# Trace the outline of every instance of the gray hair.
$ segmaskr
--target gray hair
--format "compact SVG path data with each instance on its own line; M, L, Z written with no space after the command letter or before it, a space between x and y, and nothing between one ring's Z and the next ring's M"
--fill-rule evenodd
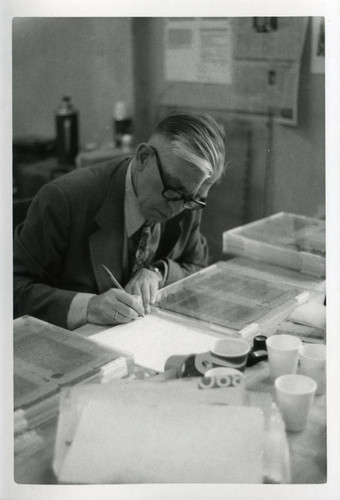
M225 162L225 138L224 129L211 117L207 115L176 113L165 118L159 123L155 129L154 134L160 134L170 142L172 146L172 151L178 156L201 169L214 182L220 178L224 170Z

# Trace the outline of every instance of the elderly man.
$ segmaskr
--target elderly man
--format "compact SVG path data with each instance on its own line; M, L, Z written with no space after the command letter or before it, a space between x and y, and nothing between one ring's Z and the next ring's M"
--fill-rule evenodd
M182 278L207 265L208 252L206 240L200 233L201 210L205 207L209 189L221 176L224 168L225 156L223 131L211 117L192 114L174 114L161 121L147 143L139 144L134 156L127 156L67 174L45 185L32 202L25 221L17 227L14 240L14 316L28 314L71 330L86 323L111 324L125 323L148 312L158 289ZM126 290L114 285L115 278Z

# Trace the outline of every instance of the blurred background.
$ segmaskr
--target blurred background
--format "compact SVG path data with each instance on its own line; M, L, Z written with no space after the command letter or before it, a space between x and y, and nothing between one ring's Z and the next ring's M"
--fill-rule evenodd
M324 57L324 31L322 18L145 18L109 17L103 18L19 17L13 19L12 29L13 85L13 201L31 199L44 183L74 168L81 168L120 154L131 153L139 142L147 140L155 124L168 113L181 110L209 113L224 125L229 168L219 185L212 187L203 219L202 230L209 240L212 262L222 258L222 232L228 229L282 211L321 218L325 217L325 90ZM56 113L64 96L69 96L77 114L77 154L69 160L60 160L57 147ZM119 124L122 120L127 122L123 140L118 140Z

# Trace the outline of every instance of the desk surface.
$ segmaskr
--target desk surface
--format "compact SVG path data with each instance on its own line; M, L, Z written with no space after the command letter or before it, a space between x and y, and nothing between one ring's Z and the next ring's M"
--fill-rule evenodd
M287 435L290 452L292 483L297 484L318 484L326 482L327 453L326 448L326 395L315 396L311 414L310 421L307 429L299 433L288 432ZM15 463L15 481L20 484L53 484L57 482L52 470L52 461L57 420L55 419L46 424L43 431L45 446L27 459ZM274 394L274 387L269 375L268 363L264 361L246 369L246 388L250 391L259 391ZM88 336L104 329L90 324L78 329L78 333Z
M315 396L307 428L301 432L287 432L287 437L290 453L292 484L318 484L325 483L327 479L326 416L326 394ZM264 361L246 370L246 386L248 391L252 390L270 393L274 397L274 386L269 374L269 369L268 362Z

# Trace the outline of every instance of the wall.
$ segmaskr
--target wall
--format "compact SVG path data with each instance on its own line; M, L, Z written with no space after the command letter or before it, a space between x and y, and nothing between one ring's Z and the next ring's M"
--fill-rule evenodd
M114 102L125 99L133 107L132 48L131 19L127 18L14 18L13 24L13 137L20 137L33 134L42 136L54 137L54 113L63 95L70 95L80 114L80 139L82 145L95 141L102 145L112 140L112 118Z
M272 129L268 118L249 116L242 118L251 123L251 168L249 173L248 200L248 219L253 220L283 210L312 216L323 214L325 201L324 155L325 93L324 75L315 75L310 73L310 57L311 33L309 24L302 60L299 102L299 119L296 127L273 124ZM145 140L157 120L161 106L170 102L174 109L176 102L182 107L185 102L187 107L194 109L204 109L231 119L236 118L229 112L223 112L223 94L226 90L217 85L211 85L169 82L164 81L163 28L164 19L160 18L133 19L134 52L135 62L135 115L137 127L136 132L137 140ZM216 103L221 103L218 110Z
M271 181L271 190L269 202L269 207L271 214L282 210L309 215L323 216L325 212L325 75L319 74L311 74L310 69L311 45L311 27L309 22L304 53L302 60L299 99L299 120L298 127L274 126L273 135L273 147Z

